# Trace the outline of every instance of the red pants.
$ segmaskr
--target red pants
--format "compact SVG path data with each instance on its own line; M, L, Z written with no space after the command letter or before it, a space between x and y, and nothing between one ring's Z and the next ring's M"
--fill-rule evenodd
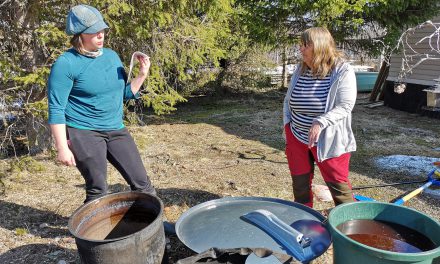
M314 175L314 161L319 169L332 194L336 204L340 203L335 200L335 196L331 188L343 189L344 192L348 191L344 189L351 190L351 185L348 179L349 169L350 153L345 153L338 157L327 159L321 162L318 162L316 146L310 148L305 144L299 141L292 133L289 124L285 125L286 143L286 150L285 150L292 179L294 183L294 188L295 201L299 198L299 202L303 203L313 208L313 194L311 191L311 186ZM303 177L301 179L295 177ZM299 190L295 193L295 189ZM346 196L345 192L342 196Z

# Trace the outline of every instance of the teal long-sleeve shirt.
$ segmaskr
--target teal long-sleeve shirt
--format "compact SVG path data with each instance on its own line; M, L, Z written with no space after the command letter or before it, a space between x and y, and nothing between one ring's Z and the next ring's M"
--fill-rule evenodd
M131 85L126 83L126 74L119 56L113 50L104 48L101 56L94 58L81 55L75 49L70 49L61 55L53 65L51 71L48 82L49 124L63 124L80 129L106 131L119 129L124 127L123 122L123 100L137 98L138 94L134 95L131 90Z

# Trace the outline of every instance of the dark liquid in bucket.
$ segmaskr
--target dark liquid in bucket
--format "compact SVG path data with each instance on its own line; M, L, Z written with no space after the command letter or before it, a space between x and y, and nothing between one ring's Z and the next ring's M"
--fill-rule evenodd
M80 235L84 238L92 240L101 240L112 239L127 236L137 232L145 228L156 219L157 215L142 208L131 207L130 209L113 213L109 216L95 222L88 226L85 230L81 230Z
M352 239L360 243L383 250L402 253L417 253L430 250L435 249L436 245L427 237L412 229L402 225L385 221L369 220L350 220L337 226L337 229Z

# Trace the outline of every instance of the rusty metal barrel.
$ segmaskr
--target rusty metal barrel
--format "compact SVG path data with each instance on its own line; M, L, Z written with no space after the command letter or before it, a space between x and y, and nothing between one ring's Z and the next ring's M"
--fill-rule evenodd
M75 238L78 251L82 263L88 264L160 264L163 258L165 249L165 236L162 217L163 217L163 203L158 197L148 194L136 192L121 192L107 195L95 200L88 202L76 210L69 219L68 227L70 232Z

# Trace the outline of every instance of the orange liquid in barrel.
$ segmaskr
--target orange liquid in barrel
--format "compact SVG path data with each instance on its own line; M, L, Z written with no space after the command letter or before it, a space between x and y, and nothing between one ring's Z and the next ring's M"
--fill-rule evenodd
M338 231L339 230L350 238L358 242L368 246L388 251L403 253L417 253L434 249L437 247L429 238L418 232L412 229L402 225L394 223L374 220L350 220L337 226Z

